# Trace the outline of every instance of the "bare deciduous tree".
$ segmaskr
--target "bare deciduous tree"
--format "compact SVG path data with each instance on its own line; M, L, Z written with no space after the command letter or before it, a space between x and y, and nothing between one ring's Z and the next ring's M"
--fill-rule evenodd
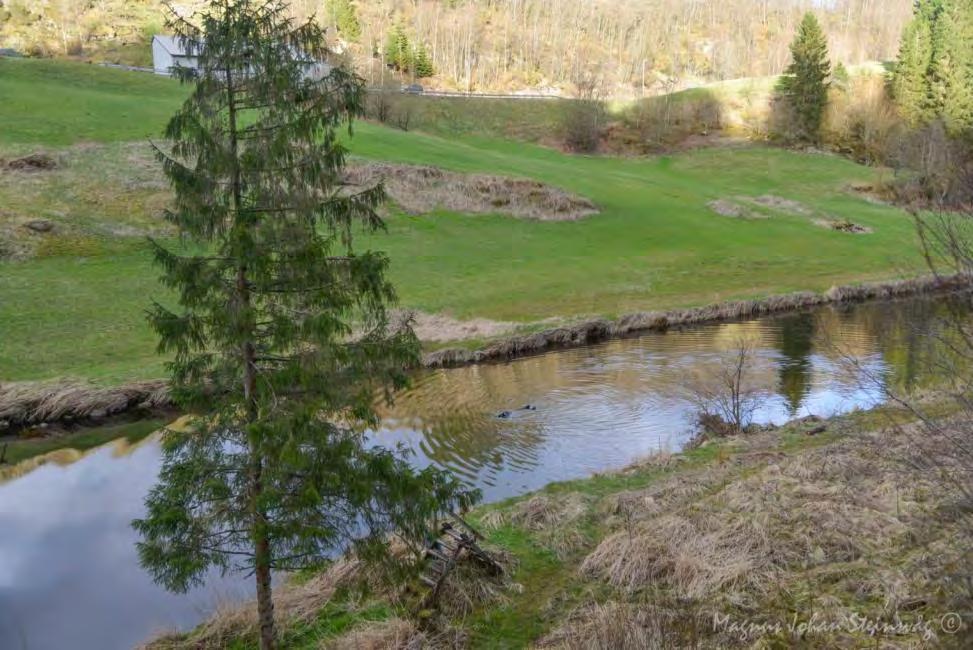
M695 408L699 424L706 432L718 435L731 435L745 432L752 423L753 417L760 404L768 395L767 389L760 386L755 377L756 345L752 339L741 337L735 341L732 350L722 355L715 367L704 369L691 376L684 387L685 395Z

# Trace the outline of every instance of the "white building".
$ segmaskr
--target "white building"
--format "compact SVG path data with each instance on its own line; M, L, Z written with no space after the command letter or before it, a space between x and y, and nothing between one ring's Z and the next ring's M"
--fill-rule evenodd
M177 66L193 68L197 68L197 58L188 54L185 39L168 35L155 35L152 40L153 67L155 74L170 75L172 68Z

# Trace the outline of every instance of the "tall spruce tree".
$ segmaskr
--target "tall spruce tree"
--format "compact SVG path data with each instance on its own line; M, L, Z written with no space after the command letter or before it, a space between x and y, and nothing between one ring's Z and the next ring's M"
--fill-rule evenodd
M401 24L396 23L389 32L387 36L385 51L385 56L386 64L391 66L397 70L404 72L408 72L411 68L413 63L412 58L412 51L409 39L404 29Z
M420 43L416 49L413 59L413 69L414 73L417 78L425 78L433 76L435 71L427 50L424 44Z
M817 141L828 99L830 64L826 38L814 13L808 12L804 16L799 26L797 35L790 47L792 60L781 79L778 90L794 114L796 135L801 140Z
M932 62L933 51L932 46L932 29L929 20L924 14L918 12L904 29L896 66L892 76L890 90L901 115L914 126L928 121L931 116L929 72Z
M929 88L928 101L931 111L941 118L947 130L954 135L973 127L973 3L968 0L953 0L942 7L933 28L933 58L929 73Z
M361 25L355 7L350 0L328 0L326 7L326 12L331 24L337 28L339 34L345 39L351 41L357 41L361 34Z
M315 64L326 56L323 32L312 23L294 24L281 1L214 0L190 21L170 15L170 26L199 60L198 70L179 68L175 74L193 90L166 128L167 144L156 150L176 197L166 217L182 235L180 245L151 244L165 284L176 292L179 309L156 304L149 314L163 353L169 353L173 398L196 416L188 430L165 432L160 480L146 498L147 514L133 524L141 536L138 549L141 561L157 581L176 591L200 583L210 569L250 571L255 577L261 649L276 648L271 574L318 564L327 553L353 542L364 559L388 558L388 530L395 529L405 540L423 540L430 518L469 504L475 496L439 470L416 470L392 451L366 443L363 432L377 423L373 400L403 385L405 368L416 361L419 346L409 327L391 326L387 308L395 294L386 277L388 258L377 252L355 252L352 232L383 227L374 209L384 197L381 186L351 193L340 184L346 153L337 131L362 109L363 80L338 66L321 79Z

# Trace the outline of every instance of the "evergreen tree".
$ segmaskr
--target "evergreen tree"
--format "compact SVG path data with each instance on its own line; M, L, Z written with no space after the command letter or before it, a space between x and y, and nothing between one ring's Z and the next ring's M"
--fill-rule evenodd
M812 12L807 12L799 26L797 36L790 46L792 61L781 79L779 90L793 112L796 123L797 136L801 139L817 141L828 97L830 66L826 39L818 21Z
M345 39L351 41L357 41L361 34L361 25L355 7L350 0L328 0L326 7L327 14L332 24L337 27L339 34Z
M832 77L832 85L838 90L843 93L848 91L850 84L850 73L842 62L839 62L835 65Z
M391 326L387 308L395 294L386 276L389 261L382 253L354 251L353 229L377 230L383 225L375 209L384 196L380 186L349 194L340 182L346 151L336 135L362 108L363 80L338 66L321 80L307 74L310 63L326 56L323 31L312 23L294 24L283 3L273 0L212 0L195 25L171 15L170 26L198 59L199 69L179 68L175 74L194 89L166 128L167 145L156 150L176 197L165 218L180 231L180 245L151 244L164 281L178 296L179 310L155 304L149 318L160 337L159 351L175 355L170 367L172 397L196 417L186 431L166 431L159 482L146 498L147 515L132 523L141 536L138 549L141 561L157 581L176 591L200 583L209 568L247 571L255 576L261 649L276 648L271 572L294 570L319 563L326 552L354 543L363 559L387 558L388 530L395 529L405 540L423 540L430 518L470 503L474 495L437 470L415 470L389 450L364 443L363 432L378 422L373 399L404 384L406 368L417 360L418 343L408 326Z
M415 52L413 66L414 73L417 78L424 78L433 76L435 73L432 62L424 44L420 43Z
M386 64L391 66L395 69L404 72L410 71L412 64L412 55L410 42L401 24L396 23L389 32L386 43L385 52Z
M943 10L945 3L952 1L950 0L915 0L913 9L915 17L924 19L928 24L932 25L937 21Z
M929 79L929 72L932 62L932 32L929 20L919 12L904 30L897 61L891 82L891 93L902 116L914 125L928 121L931 115Z
M972 3L955 0L943 7L933 30L933 58L929 76L929 104L932 111L942 119L948 131L954 135L973 126L973 15Z

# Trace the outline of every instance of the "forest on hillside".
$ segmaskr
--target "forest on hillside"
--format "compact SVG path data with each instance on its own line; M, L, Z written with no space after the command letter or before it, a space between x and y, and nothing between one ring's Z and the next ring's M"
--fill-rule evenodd
M789 62L788 45L804 12L815 11L828 38L832 60L846 64L895 58L902 31L912 12L912 0L294 0L290 5L299 19L312 16L332 28L337 50L347 53L372 84L424 77L426 85L447 89L510 91L526 89L575 94L580 86L607 96L630 97L665 92L701 82L781 73ZM0 0L0 48L13 48L33 55L68 56L147 65L151 34L164 30L160 0ZM196 3L190 0L173 4L181 12L192 13Z

